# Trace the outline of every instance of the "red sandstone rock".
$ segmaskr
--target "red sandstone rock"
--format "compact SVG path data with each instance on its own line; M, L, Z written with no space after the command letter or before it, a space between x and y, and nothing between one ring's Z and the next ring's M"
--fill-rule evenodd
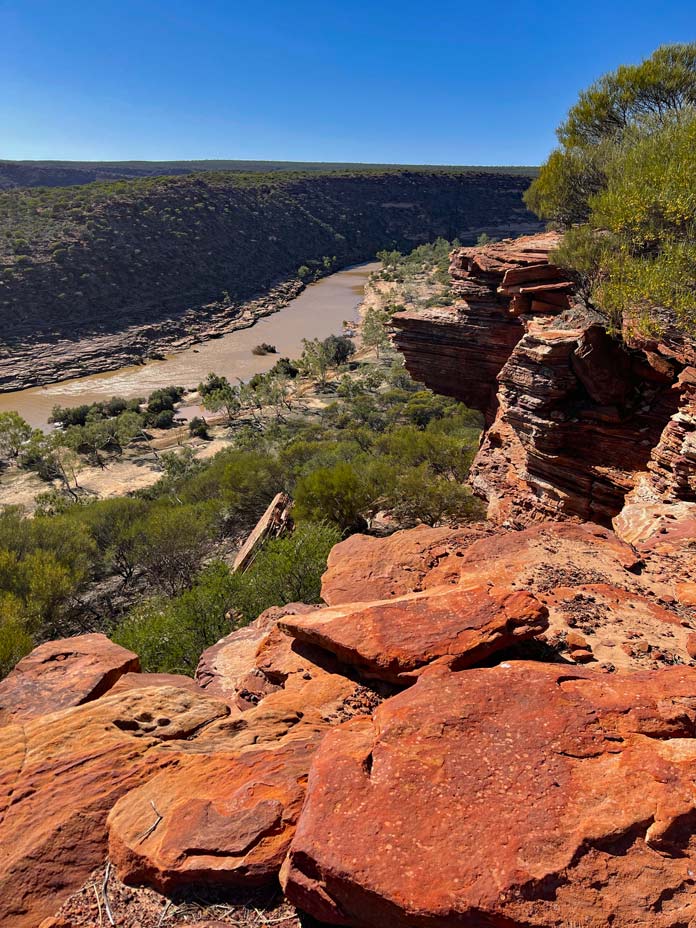
M259 646L276 623L279 617L295 611L302 613L314 608L301 603L295 603L280 607L272 607L261 614L255 621L225 637L202 653L195 675L196 683L207 691L226 700L229 704L243 710L258 702L258 698L248 698L253 694L243 692L239 686L240 679L254 672L256 652Z
M547 259L560 239L555 232L453 251L450 269L452 288L459 300L451 307L395 314L395 341L412 376L437 392L452 396L482 411L488 428L470 475L475 492L488 501L490 520L519 528L544 518L573 518L609 524L620 513L626 496L648 470L657 495L673 500L696 501L696 352L693 342L670 330L661 342L646 342L627 332L623 344L609 337L594 311L569 298L570 283Z
M178 674L160 673L136 673L132 672L123 675L111 689L110 694L118 693L135 689L169 686L188 689L199 694L205 695L205 691L190 677Z
M460 582L488 582L503 586L542 592L561 586L567 587L589 583L605 583L621 587L633 587L637 582L636 572L641 562L631 547L619 540L612 531L601 526L588 523L582 525L569 522L544 522L525 530L495 535L471 544L460 558Z
M102 634L95 633L47 642L39 646L19 662L12 672L0 683L0 725L29 719L90 701L107 692L123 674L139 670L139 660L137 655L112 642Z
M552 645L558 645L565 634L565 644L572 659L577 661L578 650L588 649L598 661L619 671L631 671L654 668L677 663L690 663L694 657L689 648L689 629L682 626L679 615L660 606L653 598L606 584L597 583L571 587L558 587L540 596L549 609L549 630L546 636ZM641 648L631 647L627 652L622 646L628 637L641 637L646 644Z
M485 669L424 674L415 686L381 705L374 718L353 721L326 736L312 765L307 798L282 876L288 899L321 921L360 928L483 925L523 928L580 925L590 928L678 927L696 920L696 845L692 827L695 811L692 785L696 772L696 708L693 695L696 671L687 667L618 676L577 668L518 662Z
M530 593L483 587L466 588L459 586L409 595L390 601L329 608L302 616L288 616L280 620L280 627L296 638L329 651L342 662L356 667L363 675L399 684L411 682L416 674L428 665L445 663L460 668L473 665L495 651L539 634L547 628L547 609Z
M110 856L123 882L150 886L167 893L183 886L254 886L274 880L285 857L304 797L304 785L318 738L310 739L287 739L260 749L247 750L238 755L224 752L190 756L178 767L163 771L139 788L126 794L115 806L108 819Z
M160 769L178 762L180 750L205 726L229 711L223 702L182 689L165 687L153 689L137 689L103 697L90 703L5 726L0 761L0 922L4 928L34 928L43 918L53 914L68 895L83 884L89 873L103 861L106 850L105 822L108 812L121 795L153 776ZM161 749L167 741L174 749Z
M690 633L687 638L686 646L690 657L696 659L696 633Z
M414 529L399 531L386 538L377 538L359 534L353 535L333 547L329 555L326 571L322 578L322 597L328 605L379 600L457 582L459 574L459 559L463 551L472 543L491 534L492 528L484 523L473 523L457 529L420 526Z

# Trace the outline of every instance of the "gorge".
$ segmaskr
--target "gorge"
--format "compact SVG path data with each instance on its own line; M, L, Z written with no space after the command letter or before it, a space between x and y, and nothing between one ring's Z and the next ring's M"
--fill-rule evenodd
M303 282L358 262L372 260L379 249L408 247L440 237L473 242L480 233L511 234L541 227L521 201L530 176L463 169L420 171L380 170L259 174L215 172L56 188L22 188L0 192L0 315L3 330L0 351L0 389L6 392L126 366L238 327L244 321L280 309L302 289Z
M42 644L0 684L0 720L4 723L2 919L11 928L87 928L104 899L127 925L133 916L149 928L189 893L254 891L281 883L287 900L322 923L372 928L384 925L589 926L680 928L694 918L692 781L696 770L693 676L696 663L696 502L693 483L693 347L684 339L620 344L576 297L571 282L547 259L555 238L546 234L453 251L450 267L456 303L395 315L396 338L415 376L480 408L488 422L472 471L474 487L488 502L488 520L455 528L422 526L380 538L356 533L333 548L322 584L323 605L290 604L268 610L203 653L195 677L140 672L137 655L95 634ZM298 926L293 910L280 908L278 920ZM628 441L638 421L647 445ZM574 456L565 449L576 430Z

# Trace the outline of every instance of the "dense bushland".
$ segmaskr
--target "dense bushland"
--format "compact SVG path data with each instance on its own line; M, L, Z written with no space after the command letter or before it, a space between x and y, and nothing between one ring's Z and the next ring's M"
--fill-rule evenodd
M556 256L557 262L576 271L584 294L606 313L616 331L626 322L650 333L675 320L680 329L693 331L696 326L696 85L696 43L661 47L640 65L620 67L584 91L557 132L561 147L553 152L524 198L536 213L568 231Z
M189 447L162 456L164 474L157 484L130 497L89 501L67 480L72 492L49 491L33 519L12 507L0 513L0 669L5 673L35 641L86 630L103 629L140 652L147 670L191 670L201 650L237 625L249 621L266 607L294 600L317 601L328 549L344 535L367 528L378 512L388 512L395 526L465 520L479 511L464 482L481 430L478 414L451 400L420 390L394 356L348 369L353 347L347 338L333 337L322 342L308 342L298 362L281 359L277 370L234 388L223 376L211 375L203 386L203 401L228 408L233 444L206 462L196 461ZM233 576L224 562L224 551L246 534L279 489L294 496L296 529L291 536L269 543L247 574ZM325 392L329 401L317 412L293 406L286 388L292 372L306 371ZM52 437L52 454L66 456L61 442L90 427L89 414L60 410L55 415L66 425ZM331 379L317 374L316 355L330 357ZM27 466L37 466L30 455L36 436L19 445ZM119 421L124 413L116 401L107 408L117 415L97 422ZM78 443L75 456L91 454ZM274 403L274 390L287 398Z
M16 187L50 187L87 184L92 182L217 171L267 174L273 172L302 172L391 171L400 170L450 173L455 172L477 173L482 171L495 174L535 176L537 169L529 166L440 166L269 161L218 160L205 160L156 162L150 161L111 162L49 161L14 161L0 160L0 190Z

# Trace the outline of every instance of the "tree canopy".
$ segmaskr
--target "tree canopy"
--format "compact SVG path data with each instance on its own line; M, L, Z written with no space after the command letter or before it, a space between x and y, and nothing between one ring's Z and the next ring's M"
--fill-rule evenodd
M696 106L696 43L663 46L641 64L617 68L584 91L557 132L561 146L552 153L526 194L526 203L539 215L568 232L554 260L576 272L587 294L619 330L627 321L647 331L656 328L665 311L681 329L692 330L696 324Z

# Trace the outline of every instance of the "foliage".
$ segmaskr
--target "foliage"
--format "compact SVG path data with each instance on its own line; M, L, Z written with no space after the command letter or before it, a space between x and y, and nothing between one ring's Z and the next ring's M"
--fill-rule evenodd
M693 181L696 171L696 43L661 47L640 65L617 68L583 93L558 131L561 148L552 154L527 194L527 203L539 214L569 228L553 260L575 272L583 294L607 315L612 330L619 332L627 325L655 335L667 317L683 330L696 329L696 190Z
M269 542L246 574L235 575L221 562L214 562L201 573L192 587L173 599L154 598L136 607L117 629L113 636L114 640L139 654L144 670L192 674L202 651L238 626L246 624L270 606L296 601L319 602L321 576L325 569L328 552L340 537L336 531L325 525L304 524L288 537Z
M185 504L180 506L158 505L150 508L146 517L138 527L136 550L137 559L154 584L170 595L175 595L191 585L210 542L213 514L206 504Z
M561 147L553 153L525 195L526 203L541 216L563 224L586 220L590 212L590 198L604 187L607 172L617 150L677 122L696 107L696 43L664 46L638 65L620 67L615 71L605 75L583 92L557 131Z
M374 305L365 310L361 326L361 332L362 342L365 347L374 348L379 359L381 349L388 347L390 343L387 328L391 318L391 314L387 309Z
M15 411L0 412L0 459L13 460L18 457L23 447L31 436L32 430L28 423Z
M226 377L210 372L206 380L198 384L198 391L201 397L204 408L214 412L224 409L229 421L241 407L240 393L239 388L231 385Z
M295 490L296 510L298 518L304 518L312 520L323 517L336 525L344 532L358 530L364 526L364 515L371 507L376 495L375 485L369 482L365 473L353 464L346 461L340 461L330 466L320 467L298 481Z
M176 598L168 599L161 597L149 599L136 606L112 634L113 640L138 654L144 671L193 674L201 652L232 630L232 626L226 616L236 584L235 579L224 564L215 561L200 574L195 584Z
M188 429L191 436L207 440L211 440L208 424L204 418L196 416L189 421Z

